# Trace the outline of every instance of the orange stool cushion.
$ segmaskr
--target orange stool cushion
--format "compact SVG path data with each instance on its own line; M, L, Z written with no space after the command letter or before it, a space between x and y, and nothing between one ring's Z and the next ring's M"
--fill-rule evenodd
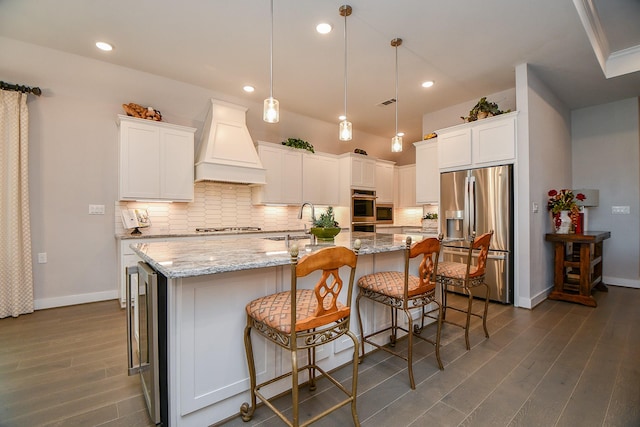
M265 324L270 327L281 331L285 333L291 333L291 291L286 291L259 298L250 302L246 307L246 311L249 316ZM296 323L300 323L311 317L315 316L318 303L313 290L296 290ZM346 307L341 302L337 301L338 311ZM331 302L329 298L326 298L325 304L327 310Z
M387 272L380 272L362 276L357 283L360 288L367 289L380 294L400 299L404 298L404 273L393 271L389 271ZM410 275L408 281L408 295L413 296L420 285L420 282L418 277Z

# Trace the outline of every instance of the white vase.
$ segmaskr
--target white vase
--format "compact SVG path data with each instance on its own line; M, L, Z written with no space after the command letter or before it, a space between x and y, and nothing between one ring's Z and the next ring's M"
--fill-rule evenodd
M566 210L561 210L558 214L554 214L552 218L555 231L555 233L560 234L570 234L571 230L572 223L570 215L570 211Z

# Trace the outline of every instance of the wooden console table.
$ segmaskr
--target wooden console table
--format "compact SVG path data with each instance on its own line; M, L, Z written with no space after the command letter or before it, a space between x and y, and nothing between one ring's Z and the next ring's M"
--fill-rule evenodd
M598 306L596 300L592 297L591 292L594 287L601 291L609 291L602 281L602 273L603 241L612 235L607 231L588 231L583 234L546 234L545 240L554 243L555 260L554 275L554 290L549 294L548 299L560 300L578 303L594 307Z

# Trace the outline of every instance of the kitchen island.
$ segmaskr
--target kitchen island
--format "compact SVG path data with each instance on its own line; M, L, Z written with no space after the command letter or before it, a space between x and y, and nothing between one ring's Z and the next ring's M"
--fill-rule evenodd
M290 282L288 245L297 244L301 255L315 251L326 245L311 245L308 239L283 241L254 236L235 239L174 241L131 245L136 254L157 272L161 298L159 302L161 312L166 311L166 331L160 339L167 351L160 364L166 383L165 395L168 409L167 424L171 426L200 426L213 424L239 413L240 404L248 400L249 381L243 339L243 332L246 320L245 307L248 302L258 297L288 289ZM356 238L362 242L355 278L378 271L402 268L404 258L402 253L407 235L399 234L353 233L344 231L335 238L334 244L352 248ZM257 335L253 337L257 361L258 381L274 377L288 370L289 358ZM351 340L347 339L327 344L318 350L317 360L327 371L349 362L351 357ZM390 322L388 311L362 303L364 327L367 331ZM299 287L312 288L318 278L311 276L300 282ZM286 391L287 387L283 384L268 391L273 395ZM352 318L351 329L359 336L355 314ZM411 235L414 241L424 239L423 235ZM306 354L301 353L299 357L304 361ZM417 272L417 262L411 269Z

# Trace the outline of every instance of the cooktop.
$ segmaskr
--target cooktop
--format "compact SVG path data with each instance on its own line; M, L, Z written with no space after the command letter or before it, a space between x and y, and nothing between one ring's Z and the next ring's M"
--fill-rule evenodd
M228 232L233 231L237 232L246 231L259 231L262 229L259 227L215 227L217 228L211 227L199 227L201 228L196 228L195 232Z

